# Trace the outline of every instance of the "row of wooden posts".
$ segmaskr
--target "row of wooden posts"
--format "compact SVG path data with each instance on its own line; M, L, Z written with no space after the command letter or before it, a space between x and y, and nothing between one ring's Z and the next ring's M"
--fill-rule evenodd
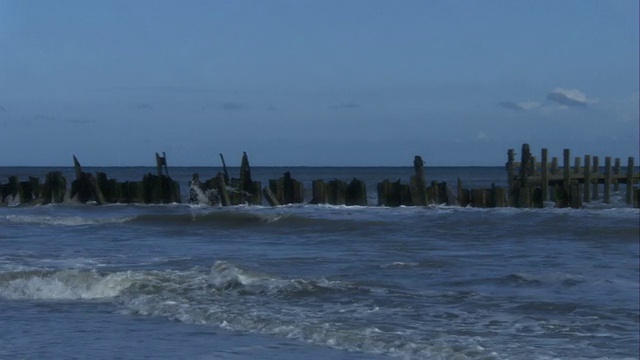
M99 205L111 203L138 203L155 204L181 202L179 183L170 179L166 163L166 156L155 155L158 168L158 175L148 174L143 176L142 181L131 181L119 182L115 179L109 179L104 172L98 172L94 174L83 171L77 158L73 156L75 175L76 179L72 181L69 191L67 187L67 180L60 171L54 171L46 174L44 183L40 183L39 178L30 176L28 181L19 181L18 176L10 176L7 184L0 184L0 204L11 205L40 205L73 201L83 203L92 202ZM164 168L165 174L161 173Z
M600 199L605 203L610 203L612 192L619 192L619 184L626 184L625 199L626 203L638 207L640 202L640 190L633 185L640 181L640 175L635 170L633 156L627 159L626 171L622 172L620 159L605 158L604 168L601 168L598 156L585 155L584 158L575 156L572 167L571 162L571 153L569 149L564 149L562 168L558 164L558 157L553 157L549 162L548 149L542 148L540 162L532 155L528 144L522 144L520 163L515 161L515 152L512 148L508 152L507 171L509 191L509 206L516 207L543 207L545 202L554 202L556 207L565 207L580 208L585 203ZM600 189L601 185L603 192L600 198Z
M615 159L614 165L609 157L605 158L604 172L600 172L598 157L585 156L583 167L580 158L575 158L573 167L569 164L570 150L564 150L563 167L559 167L557 157L548 162L548 150L542 149L541 163L532 155L528 144L523 144L520 162L515 162L515 150L509 150L506 168L508 183L508 189L493 185L489 188L479 189L465 189L459 178L454 189L445 182L427 182L422 157L414 156L414 173L407 184L397 181L385 180L377 184L378 205L391 207L404 206L423 206L434 204L480 207L544 207L546 202L553 201L557 207L582 207L583 203L599 199L599 185L604 185L603 202L608 203L611 199L611 190L619 192L619 184L626 184L626 202L640 207L640 190L633 185L640 180L638 173L634 173L634 158L628 158L626 173L621 173L620 159ZM181 202L180 185L169 176L165 153L161 156L156 153L157 176L151 173L144 175L141 181L131 181L119 182L115 179L109 179L104 172L98 172L94 175L83 171L79 162L74 155L75 178L67 192L67 181L61 172L48 172L42 185L37 177L29 177L28 181L21 181L15 176L10 176L7 184L0 184L0 205L43 204L73 201L84 203L91 202L98 204L119 203L133 203L156 204ZM244 204L263 205L263 198L270 206L304 203L304 186L286 171L281 178L268 181L268 186L261 188L261 182L252 180L248 157L244 152L241 163L239 178L230 178L224 158L221 154L223 170L214 177L203 182L195 173L189 184L188 203L226 206ZM366 185L363 181L355 178L348 183L341 180L316 180L312 182L312 204L359 206L368 206Z

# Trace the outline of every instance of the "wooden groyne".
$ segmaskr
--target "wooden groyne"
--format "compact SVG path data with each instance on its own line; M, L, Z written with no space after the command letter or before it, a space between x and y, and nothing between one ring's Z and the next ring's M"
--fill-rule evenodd
M604 157L604 167L600 166L599 157L588 155L574 158L571 165L571 151L564 148L561 167L556 156L549 159L548 149L541 149L540 161L532 155L528 144L522 144L520 162L515 162L515 151L510 148L506 165L509 188L509 206L516 207L543 207L545 202L551 201L555 203L556 207L566 207L581 208L583 204L596 200L600 200L605 203L610 203L612 192L618 192L620 183L625 185L625 200L627 204L638 207L640 202L640 190L633 186L640 181L640 175L635 170L633 156L627 159L626 169L622 170L620 158Z
M156 204L179 203L181 200L179 184L169 177L165 154L161 156L156 153L156 159L158 174L154 175L150 173L144 176L141 182L119 182L115 179L109 179L105 173L101 172L94 174L84 172L77 158L73 155L75 178L71 183L70 189L67 188L67 180L60 171L49 172L45 176L45 181L42 185L37 177L29 177L28 181L18 181L17 176L10 176L8 184L0 184L1 204L14 206L21 205L41 205L53 203L73 202L86 203L90 202L100 205L112 203L127 203Z
M407 182L387 179L377 183L377 205L391 207L440 205L482 207L511 207L540 208L552 203L557 207L579 208L591 201L611 202L613 194L620 196L620 184L624 185L624 197L627 204L640 208L640 190L634 185L640 182L640 175L635 171L634 158L629 157L623 169L620 159L604 158L604 166L600 166L598 156L574 157L572 165L570 150L564 149L561 167L556 157L549 159L547 149L542 149L539 161L532 155L528 144L523 144L518 163L513 148L507 152L506 172L508 188L493 185L487 188L466 189L459 178L453 187L448 182L427 181L423 159L416 155L413 162L413 173ZM68 202L104 204L117 203L163 204L181 202L180 185L170 177L165 154L156 154L157 174L148 173L139 181L118 182L103 172L90 173L84 172L77 158L73 155L75 178L67 189L68 180L58 171L47 173L43 184L37 177L30 177L25 181L20 181L17 176L10 176L6 184L0 184L0 205L33 205ZM305 186L287 171L280 178L268 180L268 184L263 189L260 181L253 181L247 153L243 153L238 177L230 177L224 158L221 153L222 171L202 182L198 173L194 174L189 184L188 203L215 206L262 205L263 201L272 206L305 203ZM369 206L365 181L353 178L349 183L336 179L319 179L311 181L311 204L323 204L353 206Z

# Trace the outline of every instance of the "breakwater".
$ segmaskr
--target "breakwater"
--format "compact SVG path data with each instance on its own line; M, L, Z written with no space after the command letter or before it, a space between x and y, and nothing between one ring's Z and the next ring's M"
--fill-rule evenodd
M311 168L300 167L256 168L252 173L247 154L243 154L241 166L228 169L223 156L221 171L215 170L212 177L198 175L210 173L209 168L195 168L175 167L171 172L178 181L171 178L166 156L156 154L156 167L138 168L89 168L86 172L74 156L74 168L52 168L30 171L19 168L5 168L2 177L8 178L9 182L0 181L0 205L18 206L68 202L101 204L118 203L162 204L184 202L203 205L220 206L247 204L255 205L318 204L372 206L422 206L436 204L468 207L581 207L591 201L619 204L625 202L638 206L638 172L631 157L622 167L619 159L605 159L604 166L593 166L593 159L599 157L585 156L568 167L554 158L537 161L525 143L516 163L514 150L508 150L506 168L493 167L489 176L478 177L481 168L449 168L456 171L445 171L439 167L427 168L420 155L414 158L413 169L405 167L391 171L360 168L319 168L310 172ZM584 159L589 159L588 173L582 165L576 170L576 162ZM565 168L570 168L570 180L565 182ZM115 174L120 181L109 177L106 173ZM579 193L581 201L574 201ZM562 155L571 153L566 149ZM434 178L447 180L437 182ZM45 180L42 184L37 176ZM608 171L607 162L612 164ZM542 148L542 154L549 152Z

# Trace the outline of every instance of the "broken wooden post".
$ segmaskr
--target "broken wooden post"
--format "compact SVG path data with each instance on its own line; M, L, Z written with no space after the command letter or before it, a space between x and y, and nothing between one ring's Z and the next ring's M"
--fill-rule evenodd
M91 174L82 171L81 166L75 155L73 155L75 173L77 178L71 184L71 198L82 203L85 203L89 201L93 201L100 205L105 204L106 202L102 193L97 184L96 178Z
M225 178L225 174L223 173L218 173L216 180L217 180L217 188L219 192L220 200L220 201L223 206L230 206L231 202L227 188L227 182Z
M278 206L281 204L280 203L275 195L271 190L270 187L265 187L263 190L263 194L267 202L270 206Z
M221 153L219 154L222 162L223 168L224 178L225 184L228 184L229 182L229 176L224 158L223 154Z

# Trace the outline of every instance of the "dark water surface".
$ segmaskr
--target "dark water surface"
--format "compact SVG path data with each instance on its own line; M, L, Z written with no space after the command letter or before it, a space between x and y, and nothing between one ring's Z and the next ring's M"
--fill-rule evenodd
M637 359L639 339L639 211L621 203L619 193L613 205L594 203L583 209L479 209L439 206L390 208L293 205L278 207L241 206L228 208L182 205L51 205L35 207L0 207L0 358L63 358L326 359L422 358L427 359ZM291 174L309 187L312 179L359 178L367 182L370 204L376 204L375 184L387 178L408 180L411 168L292 168ZM427 179L453 182L460 177L469 188L505 184L504 170L499 168L427 168ZM101 168L119 180L138 180L151 168ZM215 175L208 169L170 168L185 194L191 173L199 171L202 179ZM50 168L0 168L0 180L15 174L44 175ZM281 176L286 169L256 168L253 176L262 181Z

